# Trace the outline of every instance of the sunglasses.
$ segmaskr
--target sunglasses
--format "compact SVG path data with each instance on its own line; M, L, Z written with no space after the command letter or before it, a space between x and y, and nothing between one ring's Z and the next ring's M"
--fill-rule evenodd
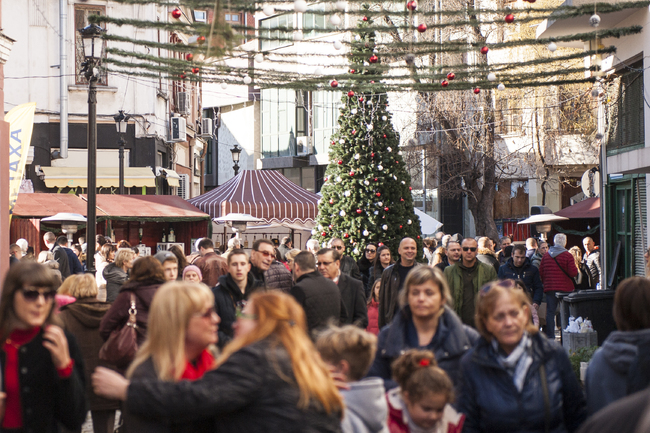
M364 251L369 252L375 253L376 251L376 249L367 249Z
M209 308L205 313L195 313L195 315L199 316L202 318L211 318L214 316L212 315L217 315L216 311L214 307L211 307L213 308Z
M35 302L42 295L45 301L48 302L54 299L55 295L57 294L56 290L40 291L35 288L21 288L20 290L24 299L29 302Z
M463 247L462 250L465 251L470 251L474 252L477 251L477 247Z
M236 318L248 319L252 320L256 320L258 319L257 315L252 314L248 314L243 312L241 307L237 307L236 312Z
M261 254L265 257L275 257L275 254L267 251L255 251L260 254Z
M316 265L317 267L324 266L328 266L332 264L333 263L335 262L317 262Z

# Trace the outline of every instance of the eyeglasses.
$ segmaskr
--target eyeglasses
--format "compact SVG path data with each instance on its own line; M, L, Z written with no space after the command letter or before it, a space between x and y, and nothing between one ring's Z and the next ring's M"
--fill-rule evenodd
M466 252L468 251L472 251L473 252L477 251L477 247L462 247L462 250Z
M214 307L211 307L213 308L209 308L205 313L195 313L196 316L200 316L202 318L211 318L214 316L212 315L217 315L216 311Z
M332 262L317 262L316 265L317 267L324 266L328 266L332 264L333 262L334 264L333 260Z
M275 254L267 251L255 251L260 254L261 254L265 257L270 257L275 256Z
M23 287L20 290L24 299L29 302L35 302L42 295L45 301L48 302L54 299L55 295L57 294L56 290L40 291L35 288L28 288Z
M243 312L241 307L237 307L236 312L236 317L239 318L245 319L256 320L258 319L257 315L252 314L248 314Z

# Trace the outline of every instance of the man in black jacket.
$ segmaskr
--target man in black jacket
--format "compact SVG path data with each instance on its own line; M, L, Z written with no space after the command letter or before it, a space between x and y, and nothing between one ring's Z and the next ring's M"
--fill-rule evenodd
M340 256L337 250L327 248L317 251L317 264L318 270L322 276L336 283L341 293L341 298L347 312L347 320L341 324L353 324L365 329L368 324L367 310L365 294L362 282L344 274L340 270Z
M54 257L54 260L58 262L59 266L58 270L59 270L64 281L70 274L70 269L68 257L63 247L59 246L56 242L57 239L55 234L51 232L47 232L44 236L44 240L45 244L49 251L53 253Z
M327 279L316 271L315 258L310 252L303 251L294 257L294 276L296 283L291 289L291 293L303 308L305 312L309 332L323 328L331 322L337 323L338 321L345 322L347 318L347 314L342 306L341 294L336 284L332 281Z
M336 250L340 256L340 269L341 273L352 277L360 281L363 281L363 277L359 269L357 264L353 258L345 254L345 246L343 241L338 238L333 238L329 243L329 248Z
M391 322L395 313L399 310L398 299L398 294L403 286L406 276L410 270L419 265L416 261L417 251L417 246L416 242L413 238L407 237L401 240L398 250L400 256L400 260L385 269L382 273L379 296L378 325L380 329Z

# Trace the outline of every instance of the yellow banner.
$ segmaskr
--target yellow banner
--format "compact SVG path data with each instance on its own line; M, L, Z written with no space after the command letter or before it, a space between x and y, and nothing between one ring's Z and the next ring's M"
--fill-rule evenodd
M10 153L9 157L10 203L10 219L15 204L22 180L24 172L30 144L33 130L33 126L36 103L27 103L15 107L5 115L5 121L10 124Z

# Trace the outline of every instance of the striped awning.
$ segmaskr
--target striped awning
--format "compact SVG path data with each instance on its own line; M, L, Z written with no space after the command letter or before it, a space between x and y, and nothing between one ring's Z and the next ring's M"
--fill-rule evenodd
M244 213L261 219L268 223L313 223L317 215L319 196L306 190L295 184L278 172L271 170L245 170L221 186L209 192L189 200L190 203L207 213L214 219L232 213Z
M41 169L44 175L44 180L46 187L50 188L54 187L61 188L69 187L73 188L76 187L87 188L87 173L88 169L85 167L48 167L42 166ZM124 172L124 183L125 187L155 187L155 177L153 171L148 167L125 167ZM97 167L96 172L96 186L104 188L111 187L119 187L119 167Z

